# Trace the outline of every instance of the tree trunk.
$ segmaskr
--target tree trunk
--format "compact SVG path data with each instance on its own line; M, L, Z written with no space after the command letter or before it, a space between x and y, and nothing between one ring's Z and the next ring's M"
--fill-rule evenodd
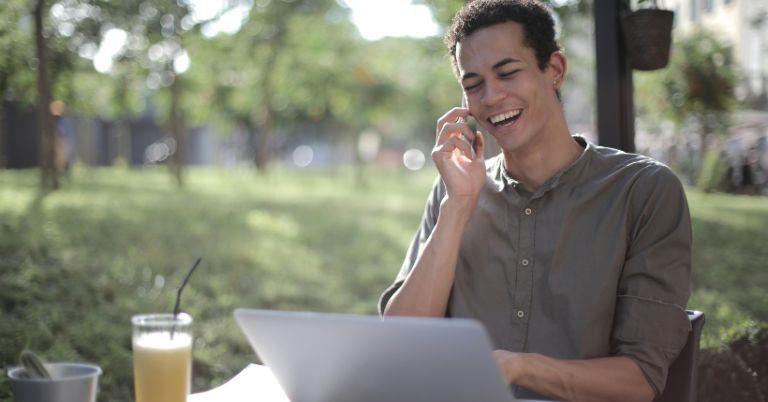
M5 105L4 101L0 98L0 169L3 169L7 167L7 157L6 153L7 139L7 134L5 124ZM0 84L0 93L3 93L2 89L4 86Z
M261 83L262 101L261 113L259 117L260 136L260 140L256 149L254 163L259 172L266 173L270 157L270 149L273 133L273 128L274 114L271 107L272 101L272 94L271 80L277 56L277 52L274 46L269 57L266 61L265 66L265 73Z
M41 171L41 187L44 192L59 189L58 173L54 164L55 156L55 145L53 122L49 107L51 102L51 86L47 70L48 64L45 38L43 33L44 25L44 0L38 0L35 5L34 11L35 37L37 60L37 90L38 94L37 105L39 129L39 160Z
M262 111L260 119L260 139L257 145L254 161L255 165L259 172L266 173L270 157L269 149L273 134L273 113L270 106L266 105ZM266 104L270 101L264 100Z
M699 134L699 148L700 152L697 159L697 166L695 166L694 174L695 174L694 178L697 178L701 173L704 166L704 162L707 156L708 148L708 136L711 130L711 126L708 121L706 117L700 119L701 122Z
M0 169L6 168L8 164L7 159L7 154L8 136L6 128L5 118L6 104L1 95L0 98ZM0 73L0 95L4 94L7 89L9 79L7 74Z
M175 76L170 88L171 92L170 122L172 135L176 144L176 148L170 160L170 168L172 173L176 180L179 187L183 187L183 178L185 163L187 133L182 110L181 100L182 84L180 74Z
M265 172L271 156L271 145L273 134L274 116L274 112L272 108L272 94L273 90L272 85L275 67L278 55L278 49L283 48L283 42L287 29L284 22L276 25L276 32L269 46L270 50L264 65L264 73L261 83L262 99L261 116L260 114L261 140L256 152L255 159L255 165L260 172ZM298 1L294 6L301 5Z

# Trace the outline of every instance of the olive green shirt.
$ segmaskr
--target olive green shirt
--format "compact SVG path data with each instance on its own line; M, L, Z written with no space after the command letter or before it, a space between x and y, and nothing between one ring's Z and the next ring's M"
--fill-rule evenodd
M447 317L473 317L484 324L496 348L519 352L534 352L561 359L584 359L609 356L628 356L637 362L657 394L663 390L669 366L685 344L690 324L684 309L690 293L691 253L692 238L689 212L683 186L672 171L653 159L591 144L581 137L575 138L585 149L581 156L568 167L548 180L534 193L527 192L520 183L507 176L501 154L487 161L486 184L480 194L476 208L465 227L457 261L454 284L449 299ZM438 177L429 198L422 221L395 282L382 295L379 306L381 311L412 269L437 221L441 201L446 195L445 187ZM521 387L515 391L518 397L538 397Z

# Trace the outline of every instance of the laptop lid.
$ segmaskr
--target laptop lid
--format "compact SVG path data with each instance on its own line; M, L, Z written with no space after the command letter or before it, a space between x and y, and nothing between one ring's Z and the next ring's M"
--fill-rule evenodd
M422 401L463 402L467 401L508 402L514 400L492 356L491 344L483 326L474 320L394 317L383 320L375 316L237 309L234 315L256 353L271 370L292 402L318 401L337 402Z

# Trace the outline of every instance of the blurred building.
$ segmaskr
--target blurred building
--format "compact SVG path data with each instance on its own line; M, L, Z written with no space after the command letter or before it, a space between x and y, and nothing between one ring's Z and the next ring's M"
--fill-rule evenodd
M764 0L668 0L664 2L668 8L675 10L675 31L684 33L700 27L708 28L718 34L733 47L735 62L740 66L743 79L739 97L755 109L768 110L768 1Z

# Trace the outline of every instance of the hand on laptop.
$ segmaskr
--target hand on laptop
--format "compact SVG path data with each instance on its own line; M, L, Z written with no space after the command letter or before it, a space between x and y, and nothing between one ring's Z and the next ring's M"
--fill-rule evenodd
M504 350L494 350L493 353L494 358L501 370L505 381L510 384L515 382L515 380L519 377L520 371L520 362L522 359L522 353L517 353Z
M571 401L582 400L607 401L650 401L656 396L638 364L630 358L623 356L615 356L599 358L566 360L552 358L536 353L517 353L504 350L493 350L493 356L507 383L517 385L554 399Z

